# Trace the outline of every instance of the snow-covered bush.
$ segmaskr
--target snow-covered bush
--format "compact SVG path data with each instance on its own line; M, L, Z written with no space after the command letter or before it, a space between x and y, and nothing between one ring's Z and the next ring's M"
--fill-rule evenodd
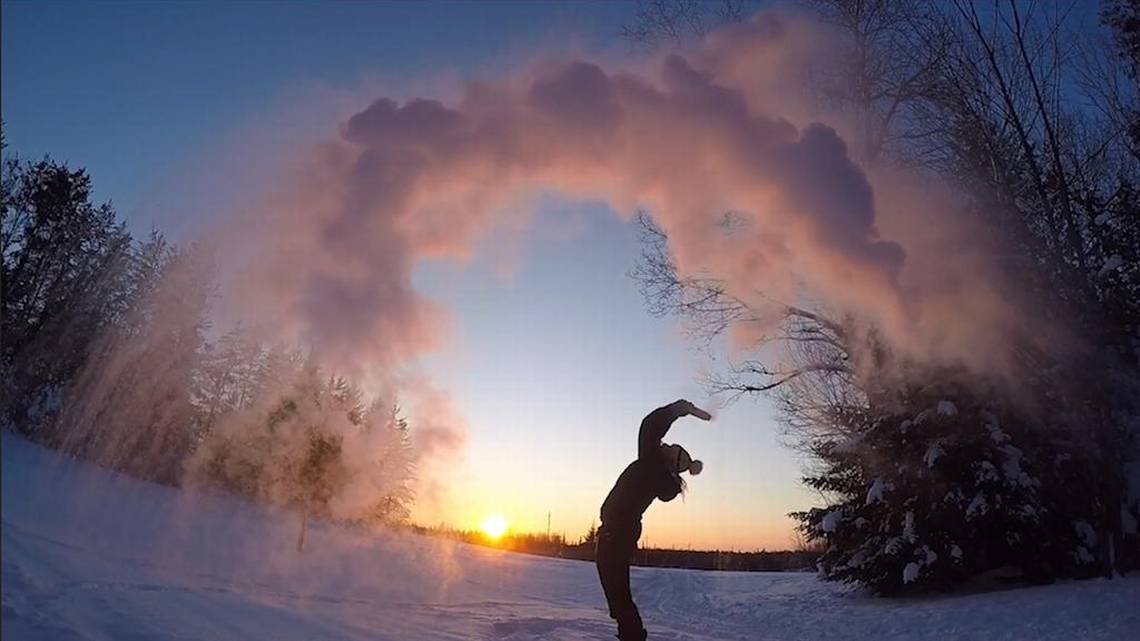
M827 505L795 514L808 538L827 543L818 565L824 578L866 584L882 594L924 587L945 588L968 577L995 570L1012 570L1030 582L1093 575L1101 570L1107 512L1118 508L1105 499L1099 454L1058 416L1044 416L996 404L993 396L980 394L965 387L945 383L911 387L874 412L868 410L851 438L823 440L815 446L821 467L804 481L828 499Z

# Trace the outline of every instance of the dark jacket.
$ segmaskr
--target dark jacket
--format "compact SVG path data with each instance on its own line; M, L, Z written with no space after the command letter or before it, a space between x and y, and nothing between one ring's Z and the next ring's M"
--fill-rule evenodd
M645 417L641 423L638 440L638 458L621 473L602 505L601 510L602 528L612 533L619 532L628 533L635 541L640 536L642 515L654 499L671 502L681 491L681 477L669 470L659 452L661 441L675 420L684 414L672 405L668 405L655 410Z

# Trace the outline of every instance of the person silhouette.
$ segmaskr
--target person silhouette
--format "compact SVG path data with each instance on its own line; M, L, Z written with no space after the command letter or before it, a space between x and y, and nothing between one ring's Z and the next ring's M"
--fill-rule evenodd
M640 614L633 600L630 584L630 566L642 531L641 518L648 506L656 499L669 502L682 492L685 485L679 474L687 471L692 475L699 474L703 467L701 461L693 459L681 445L662 444L662 440L676 419L690 415L708 421L712 415L682 399L650 412L641 422L638 439L638 458L627 466L620 475L601 506L601 524L597 533L596 566L611 618L616 621L620 641L644 641L647 637Z

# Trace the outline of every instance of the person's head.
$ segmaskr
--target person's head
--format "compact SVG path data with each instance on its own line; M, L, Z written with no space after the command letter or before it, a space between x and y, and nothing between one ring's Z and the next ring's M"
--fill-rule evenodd
M660 453L665 462L668 469L676 474L688 471L692 475L698 475L704 467L701 461L692 459L689 453L681 446L677 444L662 444L660 448Z

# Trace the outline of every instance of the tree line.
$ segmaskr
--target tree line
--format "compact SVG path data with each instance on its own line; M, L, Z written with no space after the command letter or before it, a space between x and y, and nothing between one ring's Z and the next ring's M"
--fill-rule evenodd
M660 567L718 571L744 571L767 572L801 571L812 568L819 551L807 548L771 551L700 550L646 547L637 549L632 564L644 567ZM477 545L541 556L593 562L596 554L597 528L594 523L586 534L577 541L568 540L561 534L509 532L494 539L480 531L442 527L409 526L410 530L419 534L442 537Z
M849 144L861 165L921 172L953 187L970 222L985 229L995 242L994 258L1007 278L1000 295L1037 315L1035 326L1056 329L1067 341L1009 332L1010 371L987 376L960 366L917 361L895 351L871 322L811 301L783 306L779 330L754 343L751 359L709 379L711 389L732 395L773 394L789 445L809 455L803 482L819 494L819 505L793 514L804 536L823 547L817 567L824 578L864 584L881 593L947 588L985 572L1004 571L1027 581L1045 582L1064 577L1112 576L1140 565L1140 452L1140 109L1140 8L1133 2L1113 0L1100 5L1101 39L1073 37L1074 3L860 0L807 0L797 7L825 25L842 54L815 72L805 89L817 103L855 123ZM652 312L679 315L697 338L714 339L738 325L760 320L760 312L726 293L720 281L677 274L663 230L643 216L645 255L634 272ZM637 18L622 35L649 48L682 46L719 25L748 19L755 3L656 0L642 4Z

